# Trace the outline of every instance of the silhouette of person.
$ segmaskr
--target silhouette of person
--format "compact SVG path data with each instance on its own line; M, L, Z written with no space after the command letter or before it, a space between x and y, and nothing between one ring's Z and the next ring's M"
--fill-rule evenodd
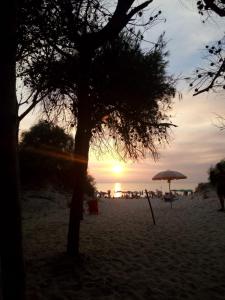
M225 211L225 204L224 206L225 198L225 165L222 163L220 162L216 164L216 171L210 174L212 181L216 186L216 189L217 195L219 199L221 207L218 211Z

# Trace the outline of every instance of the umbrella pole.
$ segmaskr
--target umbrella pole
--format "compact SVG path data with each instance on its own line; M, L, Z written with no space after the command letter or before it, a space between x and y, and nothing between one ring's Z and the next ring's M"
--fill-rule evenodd
M171 196L171 180L169 178L168 182L169 186L169 192ZM171 209L172 207L172 197L170 202L171 204Z
M145 190L146 195L147 197L151 212L154 225L156 225L155 219L152 207L151 203L147 190Z

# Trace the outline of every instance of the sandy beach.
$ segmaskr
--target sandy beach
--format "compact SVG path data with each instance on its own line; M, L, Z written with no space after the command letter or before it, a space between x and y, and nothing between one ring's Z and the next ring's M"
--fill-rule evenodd
M86 300L91 299L132 299L170 300L175 299L210 300L225 299L225 213L218 212L219 205L216 196L213 191L207 199L198 196L190 197L182 197L173 203L173 209L170 204L159 199L151 199L156 219L156 226L153 223L147 199L103 199L99 201L99 215L90 215L86 212L81 227L81 251L84 255L82 261L78 263L64 254L66 242L69 210L67 204L69 197L55 192L34 192L28 191L23 196L23 218L25 259L27 274L27 288L28 300L41 300L49 299L53 300L74 299Z

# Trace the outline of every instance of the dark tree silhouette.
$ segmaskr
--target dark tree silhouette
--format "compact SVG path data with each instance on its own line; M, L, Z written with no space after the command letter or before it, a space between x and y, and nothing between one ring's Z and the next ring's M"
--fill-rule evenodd
M163 119L157 99L168 104L174 92L173 88L167 80L164 70L165 64L161 59L163 53L155 51L154 55L143 55L137 48L136 55L129 61L140 66L132 83L128 82L125 76L115 83L115 79L112 75L113 86L108 88L108 94L102 95L100 91L92 88L93 84L91 80L95 80L95 84L101 85L102 74L97 74L94 79L93 72L98 55L102 50L102 46L117 38L122 29L126 27L133 36L138 35L133 28L143 16L142 10L153 1L145 1L133 7L134 0L118 0L114 12L104 6L101 1L91 1L55 0L50 2L44 1L35 2L27 0L26 4L30 7L33 2L32 17L28 17L26 9L24 11L28 23L22 27L22 42L24 36L29 45L28 49L32 54L24 65L28 67L29 73L23 72L28 86L41 86L43 90L49 89L51 101L60 109L68 107L64 103L62 95L72 100L69 105L72 110L76 124L76 129L74 153L74 190L71 204L67 251L71 255L79 255L79 237L80 219L82 219L82 202L84 190L84 183L86 176L90 141L96 132L100 133L103 119L111 132L118 132L124 143L127 156L139 156L140 151L138 143L155 153L154 136L166 136L166 128L172 125L166 122L160 126L159 121ZM122 101L122 91L123 85L127 87L131 101L125 105ZM154 70L152 77L146 73L143 77L144 67L143 61L149 65L153 63L152 70ZM145 28L155 23L160 11L144 22ZM142 101L142 114L138 115L139 110L135 113L137 106L137 97L147 101ZM95 103L99 98L104 99L102 104L95 107ZM46 77L49 79L49 74L54 75L45 87ZM113 61L111 61L111 69L119 74L118 69L113 69ZM134 74L135 70L130 67L123 71L130 71ZM45 55L45 65L40 63ZM139 40L143 39L143 34L139 34ZM111 53L111 59L115 59L115 54ZM133 111L129 116L130 104ZM109 97L114 90L114 98ZM136 121L136 126L132 122L132 117ZM135 51L130 47L132 56ZM155 90L149 87L155 87L161 90ZM129 126L127 130L125 125L127 121ZM119 90L116 97L115 89ZM30 61L39 63L33 65ZM138 118L144 121L138 123ZM92 113L97 113L97 118ZM139 89L140 95L135 89ZM154 78L155 82L150 81Z
M214 186L218 185L217 184L218 177L218 173L219 175L221 171L221 168L224 173L225 171L225 161L224 159L220 161L214 166L210 167L210 169L208 171L209 176L208 178L210 183Z
M45 78L41 77L36 78L36 88L34 91L26 80L27 69L31 70L31 57L36 60L41 57L45 56L46 63L56 58L65 57L69 60L70 68L75 74L76 70L72 67L77 67L75 62L77 54L82 53L91 57L93 51L108 40L113 39L124 27L129 25L129 29L135 36L134 26L138 24L145 31L156 23L161 12L157 12L153 11L150 17L146 20L143 16L143 9L149 5L154 0L144 1L139 5L133 6L135 0L118 1L117 6L113 6L114 13L112 7L107 9L104 2L100 0L55 0L50 2L46 1L24 0L24 4L18 15L19 23L19 28L17 33L19 43L17 51L17 77L23 81L20 84L20 89L29 86L29 89L25 88L23 93L19 96L19 110L20 108L19 122L39 103L40 103L49 92L49 86L44 86ZM144 35L140 33L140 38L143 39Z
M198 68L193 76L190 80L190 86L194 91L194 96L198 95L202 93L211 91L216 92L220 91L225 89L225 82L224 78L225 72L225 38L224 38L216 43L212 43L212 45L206 45L206 53L205 58L206 62L205 66Z
M222 161L218 162L215 166L210 168L208 174L209 172L209 180L213 187L214 186L216 189L217 195L220 203L221 209L220 207L219 211L225 211L224 200L225 202L225 187L224 183L225 179L225 160L220 160Z
M54 150L52 151L68 152L66 153L72 152L73 148L73 140L72 136L71 136L64 131L64 129L52 123L45 120L40 120L37 124L33 125L29 130L30 131L25 131L21 134L21 138L20 147L24 148L25 147L30 147L35 148L39 147L42 148L49 147Z
M221 40L217 41L205 46L205 54L204 56L206 61L205 66L198 68L195 73L190 80L190 87L194 89L194 95L197 95L206 92L212 91L216 92L222 90L220 89L225 89L225 82L224 78L225 72L225 36ZM203 17L210 18L212 14L216 14L221 17L225 17L225 2L222 0L201 0L197 2L197 6L199 14ZM205 22L205 20L202 21Z
M86 141L86 145L82 148L86 153L86 158L88 162L89 144L92 142L98 149L105 145L110 148L109 138L111 137L113 147L122 157L136 159L150 151L155 158L157 155L158 144L166 140L168 136L168 128L172 125L167 114L168 109L171 104L171 99L175 93L174 82L171 78L166 75L165 68L167 64L165 60L164 43L161 36L156 46L150 51L145 53L141 50L138 38L134 38L129 34L122 34L119 38L115 39L113 43L108 43L103 47L99 48L92 60L88 81L88 103L86 103L85 120ZM79 122L79 98L77 94L77 86L78 76L71 71L67 60L53 61L48 85L61 88L57 98L55 91L44 102L46 110L54 112L57 111L56 106L72 109L76 122ZM38 72L44 72L45 60L42 64L38 59L37 69L34 62L32 70L35 70L34 74L39 74ZM63 96L62 91L69 94ZM30 77L30 84L32 84L32 77ZM57 102L58 98L60 102L59 106ZM34 86L35 82L36 75L33 82Z
M1 161L1 188L0 211L0 255L1 281L2 295L4 300L21 300L25 298L25 285L22 244L21 221L21 216L19 196L18 177L18 162L17 147L18 143L17 136L17 114L16 85L16 74L15 70L16 58L16 19L17 1L9 0L11 1L2 1L0 6L1 26L0 74L0 89L1 93L0 102L1 106L0 113L0 123L1 137L0 141Z
M195 2L197 2L197 6L199 13L203 16L204 14L211 15L212 12L215 13L221 17L225 17L225 1L223 0L199 0Z
M71 172L71 165L73 146L73 138L69 135L61 128L49 122L42 120L30 128L30 130L22 133L21 137L21 141L19 145L20 170L21 182L22 187L26 188L31 186L37 188L43 187L51 185L57 189L71 191L72 187Z

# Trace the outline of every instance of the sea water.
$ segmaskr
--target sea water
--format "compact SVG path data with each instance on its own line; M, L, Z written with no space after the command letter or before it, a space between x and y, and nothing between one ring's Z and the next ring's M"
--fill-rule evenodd
M157 192L155 191L161 191L164 193L169 191L169 186L167 181L150 181L148 182L102 182L96 183L97 190L100 192L106 192L110 191L111 192L111 196L116 197L121 197L122 193L121 192L131 191L132 192L144 192L145 190ZM171 183L171 190L176 189L190 189L194 191L198 184L199 183L192 182L188 182L184 180L172 180Z

